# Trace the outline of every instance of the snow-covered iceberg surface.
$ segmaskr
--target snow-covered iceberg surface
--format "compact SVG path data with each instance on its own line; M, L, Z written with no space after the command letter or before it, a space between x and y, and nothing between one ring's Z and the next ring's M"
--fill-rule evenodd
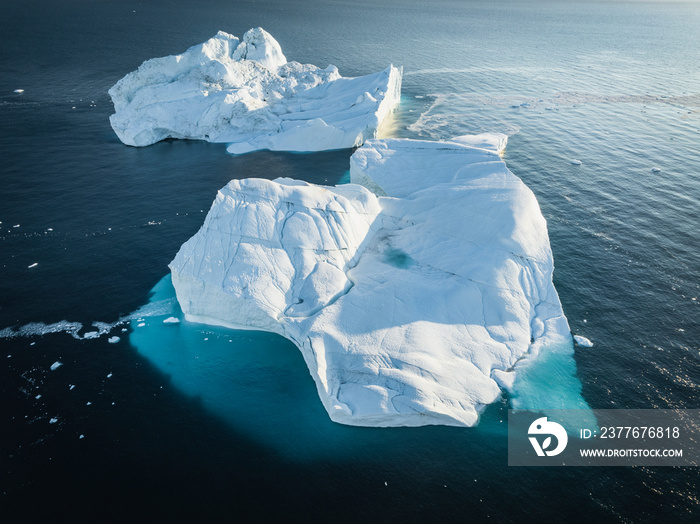
M197 139L230 144L228 152L241 153L263 149L291 151L315 151L356 147L375 136L381 122L399 104L402 70L392 66L378 73L356 78L342 78L334 65L324 69L287 61L277 41L260 27L245 32L242 40L222 31L204 43L191 47L182 54L147 60L135 71L122 78L109 91L116 111L109 120L120 141L133 146L146 146L167 138Z
M530 364L547 346L574 353L570 331L552 282L553 261L546 226L534 194L508 170L497 153L500 141L491 141L491 149L469 147L470 139L436 142L391 139L369 141L351 157L352 184L326 188L288 179L270 181L257 179L233 180L219 192L199 232L183 245L170 266L179 303L188 320L239 328L260 329L282 334L300 347L328 414L337 422L366 426L475 425L480 409L500 397L500 386L511 390L521 367L536 371ZM547 395L540 389L537 400Z

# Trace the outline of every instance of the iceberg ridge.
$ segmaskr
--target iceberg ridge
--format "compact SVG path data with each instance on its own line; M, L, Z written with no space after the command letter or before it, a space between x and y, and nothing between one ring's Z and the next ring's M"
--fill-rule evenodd
M242 39L221 31L205 42L190 48L182 54L147 60L135 71L126 75L109 90L116 112L109 118L112 127L122 142L132 146L146 146L167 138L194 139L231 144L227 151L238 154L261 149L292 151L315 151L356 147L376 135L380 122L399 104L402 75L402 69L391 66L375 74L354 78L342 78L333 65L324 68L287 61L278 42L262 28L254 28L245 33Z

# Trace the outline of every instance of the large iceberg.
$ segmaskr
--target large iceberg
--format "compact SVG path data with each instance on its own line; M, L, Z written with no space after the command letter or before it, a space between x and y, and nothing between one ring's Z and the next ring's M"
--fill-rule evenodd
M199 232L184 244L170 265L177 297L187 320L278 333L293 341L301 350L325 407L334 422L365 426L475 425L480 411L499 397L501 388L511 388L522 364L534 360L543 348L552 345L571 346L571 334L552 280L553 263L546 225L534 194L508 170L498 154L507 139L499 134L437 142L391 139L369 141L351 156L351 184L327 188L289 179L266 180L256 179L234 180L220 190Z
M315 151L356 147L366 140L377 136L377 130L384 118L399 104L402 70L392 66L378 73L355 78L342 78L334 65L321 70L316 66L287 61L277 41L260 27L245 32L242 40L222 31L204 43L192 47L182 54L148 60L116 83L109 91L116 112L110 118L112 127L122 142L134 146L146 146L167 138L197 139L230 144L228 152L241 153L262 149L295 151Z

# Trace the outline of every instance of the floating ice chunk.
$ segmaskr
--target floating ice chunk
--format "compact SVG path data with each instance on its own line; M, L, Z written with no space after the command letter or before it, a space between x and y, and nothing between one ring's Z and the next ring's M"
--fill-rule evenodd
M35 397L36 400L37 398L37 400L41 398L42 396L41 394L37 394Z
M137 327L144 327L146 325L145 322L139 322L137 325Z
M20 94L24 93L24 89L15 89L13 92L16 94Z
M107 375L107 378L111 378L113 375L111 372Z
M653 167L651 170L652 172L657 173L661 172L661 169L657 167Z
M39 263L34 263L30 265L29 264L28 269L29 269L33 268L39 265L37 264Z
M117 343L121 340L120 337L116 336L113 336L108 339L108 342L113 344Z
M79 439L84 439L85 435L84 437L84 434L80 434L79 437Z
M54 417L49 420L50 425L51 424L53 424L58 422L58 418L56 417Z
M593 344L590 340L585 337L578 335L574 335L574 339L579 346L586 347L591 347L594 345Z
M239 154L261 149L301 151L314 151L355 147L376 136L378 126L399 103L402 71L392 66L378 73L356 78L342 78L334 65L324 69L287 61L277 41L260 27L248 31L241 40L222 31L204 43L192 47L180 55L151 59L120 80L109 91L116 110L109 121L122 142L134 146L146 146L167 138L197 139L230 144L229 152Z
M75 385L71 385L73 384L69 385L69 390L73 390L75 387Z
M576 159L573 159L569 162L573 165L581 165L584 163L580 160Z
M369 141L351 157L351 184L329 188L292 180L233 180L219 192L199 232L184 244L170 265L173 283L186 320L279 333L294 342L302 352L327 412L335 422L366 426L475 425L481 410L500 396L500 386L517 388L519 369L558 343L562 359L570 359L571 333L552 282L553 261L545 222L533 193L507 169L495 149L474 148L457 141L434 142L389 139Z
M174 324L176 323L180 323L180 319L176 317L169 317L165 319L164 318L163 323L170 323Z
M83 336L84 339L94 339L99 338L100 334L100 331L94 331L90 332L86 332Z
M50 368L52 372L58 368L63 365L61 362L57 361L53 363Z

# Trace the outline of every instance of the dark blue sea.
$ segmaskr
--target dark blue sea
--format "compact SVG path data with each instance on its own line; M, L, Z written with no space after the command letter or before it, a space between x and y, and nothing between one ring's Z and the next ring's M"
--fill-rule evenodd
M323 67L334 63L345 77L373 73L393 63L404 67L402 104L385 131L390 136L432 139L489 131L510 135L504 161L536 194L547 222L556 267L554 281L573 332L593 340L593 348L576 347L574 358L582 396L591 408L700 408L700 2L506 0L480 1L339 1L26 0L2 3L0 18L0 522L222 522L290 520L308 522L549 522L697 522L700 517L700 476L697 467L508 467L507 462L507 396L485 410L476 428L433 427L379 429L342 426L329 421L301 355L292 343L274 335L184 323L166 327L161 320L176 311L166 267L182 244L199 229L218 189L234 178L287 176L327 185L346 181L351 150L304 154L261 152L231 157L223 144L167 140L144 149L122 145L108 123L113 107L106 90L148 58L179 53L223 30L238 36L259 25L276 37L288 59Z

